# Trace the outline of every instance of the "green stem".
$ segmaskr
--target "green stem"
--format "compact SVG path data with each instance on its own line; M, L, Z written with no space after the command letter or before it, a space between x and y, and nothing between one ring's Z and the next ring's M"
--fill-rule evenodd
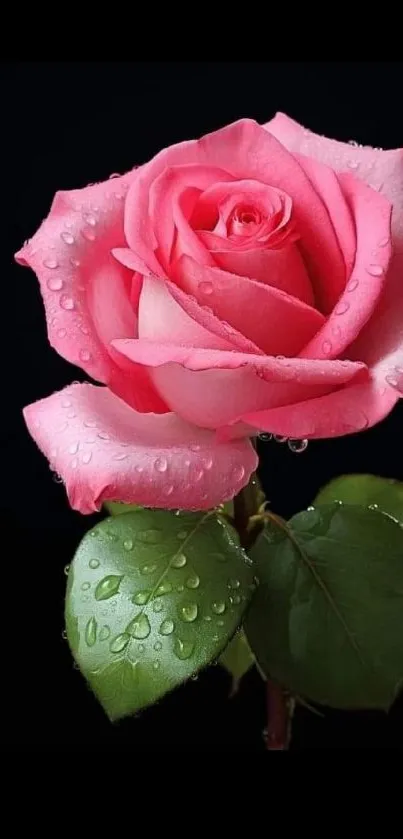
M242 546L246 549L250 547L256 537L255 528L250 528L250 521L251 517L256 515L264 497L256 473L253 473L248 484L242 489L234 499L234 525L238 532Z

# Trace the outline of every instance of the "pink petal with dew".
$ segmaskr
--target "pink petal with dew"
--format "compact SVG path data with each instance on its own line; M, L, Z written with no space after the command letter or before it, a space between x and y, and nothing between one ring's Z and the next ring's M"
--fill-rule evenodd
M173 414L158 415L137 413L107 389L85 384L76 384L26 407L23 413L29 430L40 449L48 458L52 468L60 474L65 484L71 506L85 514L99 509L105 500L115 500L157 508L208 509L234 496L248 481L257 464L257 456L250 442L246 439L220 444L213 433L187 424Z

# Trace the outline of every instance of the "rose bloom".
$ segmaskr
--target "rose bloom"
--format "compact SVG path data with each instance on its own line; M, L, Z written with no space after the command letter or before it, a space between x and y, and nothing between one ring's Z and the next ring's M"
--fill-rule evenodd
M403 391L403 316L402 247L403 151L386 151L336 142L310 133L281 113L265 126L244 119L197 140L170 146L144 165L122 176L82 189L56 193L48 218L15 258L36 271L44 300L50 344L64 357L103 385L77 384L25 408L24 414L30 433L65 482L71 506L87 514L108 498L157 507L205 509L233 496L247 482L258 461L250 437L262 430L291 438L328 438L363 430L387 416Z

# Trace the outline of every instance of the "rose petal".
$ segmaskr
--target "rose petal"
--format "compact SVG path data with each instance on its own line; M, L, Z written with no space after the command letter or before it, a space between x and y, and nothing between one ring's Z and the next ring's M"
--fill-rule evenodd
M337 357L350 345L359 334L379 302L386 280L391 251L390 234L391 205L385 198L346 173L339 176L347 200L351 203L352 212L356 220L357 247L354 267L344 292L340 297L332 313L322 327L304 349L301 355L305 357ZM379 246L379 242L387 241L387 245Z
M275 288L218 269L199 265L188 256L183 256L178 264L177 276L184 291L195 296L199 303L208 303L216 316L228 322L252 341L269 355L280 354L291 356L296 355L324 324L325 320L323 315L298 299ZM158 340L157 333L154 340Z
M116 349L137 364L143 364L153 369L151 375L157 389L169 407L188 421L205 427L216 428L235 421L247 411L260 410L280 404L286 404L325 393L357 376L367 376L366 367L360 363L298 359L279 359L260 355L168 345L162 345L142 340L121 340L113 343Z
M176 343L192 347L206 347L218 349L233 349L233 343L211 332L188 315L176 301L163 281L149 277L145 277L143 283L139 303L139 337L161 342Z
M135 335L135 316L131 310L128 296L132 273L109 257L111 246L124 244L123 221L123 200L126 190L136 174L132 172L125 176L79 190L57 193L48 216L35 234L15 256L21 265L29 265L35 272L38 278L45 307L49 341L62 357L85 370L91 377L107 384L123 397L142 410L161 410L161 402L144 373L140 373L143 384L134 392L132 383L128 382L111 356L109 336ZM109 273L111 281L110 285L105 281Z
M314 282L319 277L326 276L331 287L341 287L345 279L345 267L343 257L326 208L299 164L271 134L252 120L242 120L203 137L199 140L176 145L164 150L142 168L129 189L125 207L125 232L129 247L147 264L149 269L157 273L162 270L154 252L158 245L157 239L149 223L149 197L151 184L165 168L190 163L221 168L235 178L254 179L278 188L292 195L296 225L310 255Z
M393 204L392 225L392 242L393 254L381 300L374 313L349 351L350 355L362 358L372 367L373 373L381 388L386 384L396 389L399 395L403 395L403 338L402 334L403 312L403 296L401 290L403 267L403 149L385 150L348 144L319 136L305 129L286 115L279 113L265 127L292 151L297 151L323 162L337 171L348 171L380 192ZM376 244L380 247L389 247L384 238Z
M24 415L29 431L44 454L50 459L51 466L63 477L71 506L84 514L99 509L104 500L114 500L161 508L208 509L232 497L246 484L257 465L257 456L250 442L245 439L225 444L218 443L213 433L188 425L173 414L147 415L135 412L108 390L87 384L76 384L26 407ZM73 408L75 419L67 419Z
M389 387L382 386L373 379L367 382L352 384L330 394L289 405L259 412L245 414L242 419L253 428L291 438L329 438L361 431L377 423L389 414L398 399L398 395Z

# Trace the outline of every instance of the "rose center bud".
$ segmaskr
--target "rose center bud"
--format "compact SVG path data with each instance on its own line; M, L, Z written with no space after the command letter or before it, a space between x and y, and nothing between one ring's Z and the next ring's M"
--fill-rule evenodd
M261 212L256 207L240 204L234 208L228 221L227 229L229 235L245 236L249 236L253 235L262 222Z

